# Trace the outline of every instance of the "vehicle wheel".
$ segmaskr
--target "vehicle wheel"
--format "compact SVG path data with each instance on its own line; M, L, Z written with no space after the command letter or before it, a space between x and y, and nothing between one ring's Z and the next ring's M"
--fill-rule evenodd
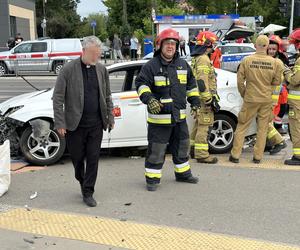
M53 68L55 74L58 75L60 71L63 67L64 63L62 62L56 62L54 66L54 70Z
M212 128L210 132L209 142L210 152L212 153L216 153L220 154L222 153L226 153L231 149L233 144L234 132L236 128L236 123L230 116L222 114L216 114L215 116L215 120Z
M27 127L24 131L21 136L20 141L20 149L27 161L33 164L38 165L49 165L53 164L59 160L62 156L65 150L66 146L65 139L60 138L57 131L51 129L49 135L43 138L34 138L33 133L31 127Z
M8 70L5 64L6 63L0 62L0 77L4 76L4 75L8 74Z

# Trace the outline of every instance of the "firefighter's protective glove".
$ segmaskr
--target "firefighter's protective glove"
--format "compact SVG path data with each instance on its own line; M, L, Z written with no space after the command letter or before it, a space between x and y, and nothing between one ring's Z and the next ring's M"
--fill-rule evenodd
M217 94L213 94L212 98L214 98L218 103L220 100L220 98L218 94L216 93Z
M148 103L147 105L148 109L149 112L153 114L157 114L160 113L162 106L162 105L157 99L153 98L151 98Z
M193 116L195 120L200 111L200 106L194 105L195 106L191 106L191 112L192 118Z
M212 94L209 92L200 92L200 98L206 105L210 105L212 101Z
M211 105L211 107L214 113L216 113L220 111L220 107L219 103L220 99L218 95L216 93L214 96L213 94Z

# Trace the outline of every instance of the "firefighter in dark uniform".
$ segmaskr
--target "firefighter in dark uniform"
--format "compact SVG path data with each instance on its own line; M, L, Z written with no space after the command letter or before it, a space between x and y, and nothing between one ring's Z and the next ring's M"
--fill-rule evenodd
M196 111L200 108L199 91L192 73L191 69L186 61L179 58L178 48L179 44L179 36L178 32L170 28L162 31L159 35L157 41L157 49L154 55L154 58L144 65L135 81L138 94L142 102L147 105L148 113L148 150L145 162L145 174L148 191L155 191L160 181L162 174L162 167L164 163L166 150L168 145L173 157L175 176L177 182L197 183L199 178L192 176L189 160L189 134L186 119L186 99L191 104L192 110Z

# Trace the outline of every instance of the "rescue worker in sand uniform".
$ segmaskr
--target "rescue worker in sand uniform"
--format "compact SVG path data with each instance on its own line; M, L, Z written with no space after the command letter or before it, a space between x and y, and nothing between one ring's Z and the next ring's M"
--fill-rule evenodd
M214 112L217 112L220 107L218 106L219 98L217 93L216 74L209 57L213 51L213 47L218 38L214 33L207 31L203 31L198 34L197 39L197 43L192 54L192 69L198 85L201 102L201 107L195 116L195 123L191 135L191 146L194 151L191 155L196 159L198 163L204 163L213 164L217 163L218 159L209 155L209 147L208 143L209 129L214 123Z
M269 151L271 155L275 154L279 152L287 146L287 145L284 139L279 132L275 127L273 124L274 117L271 117L271 118L270 122L268 126L267 139L267 147L272 147L267 151ZM283 63L287 63L284 59L285 55L282 54L280 50L282 42L281 38L280 37L276 35L272 35L269 39L269 44L267 53L274 58L279 58L282 62L282 70L281 68L282 73L284 70L284 65ZM285 113L285 105L278 102L283 100L283 98L279 98L279 96L282 97L286 92L284 91L283 76L282 74L282 78L280 82L281 84L277 86L273 86L272 98L273 106L273 114L274 116L275 108L278 104L279 105L279 109L282 109L282 112L277 112L277 108L276 111L276 117L280 113Z
M155 191L160 181L162 174L162 167L164 163L166 150L168 144L173 157L175 175L176 181L196 184L199 178L192 176L189 160L189 134L186 119L186 99L191 104L192 110L196 110L200 108L199 92L191 69L187 62L179 57L178 47L180 38L178 32L170 28L164 30L159 34L157 42L158 47L152 59L142 67L141 71L137 77L135 82L138 94L142 102L147 105L148 113L148 149L145 161L145 174L148 191Z
M300 165L300 59L299 55L300 45L300 28L298 28L293 31L289 37L289 42L294 45L297 52L297 59L294 66L292 71L287 68L284 73L287 83L287 87L289 91L288 97L289 111L289 126L291 135L291 139L293 144L293 155L291 159L285 160L285 165Z
M259 164L263 156L266 140L268 125L272 116L272 85L279 85L281 81L281 77L283 73L282 68L282 62L278 59L273 58L267 55L267 50L269 43L268 37L264 35L259 35L255 43L256 53L243 59L239 67L237 74L237 80L238 90L243 99L243 104L238 116L238 122L234 137L233 146L229 160L234 163L239 163L239 158L243 148L245 135L253 119L257 115L257 140L254 149L253 163Z

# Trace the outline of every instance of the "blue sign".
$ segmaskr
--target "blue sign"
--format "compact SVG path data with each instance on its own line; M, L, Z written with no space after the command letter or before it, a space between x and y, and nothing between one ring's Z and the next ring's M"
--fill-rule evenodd
M216 20L227 19L239 19L240 16L237 14L220 15L214 14L211 14L207 15L173 15L169 16L161 15L156 16L156 21L159 23L166 23L170 22L175 23L196 23L200 21L202 22L206 20L206 21L210 21L212 22Z
M91 21L91 27L95 28L97 24L95 20Z

